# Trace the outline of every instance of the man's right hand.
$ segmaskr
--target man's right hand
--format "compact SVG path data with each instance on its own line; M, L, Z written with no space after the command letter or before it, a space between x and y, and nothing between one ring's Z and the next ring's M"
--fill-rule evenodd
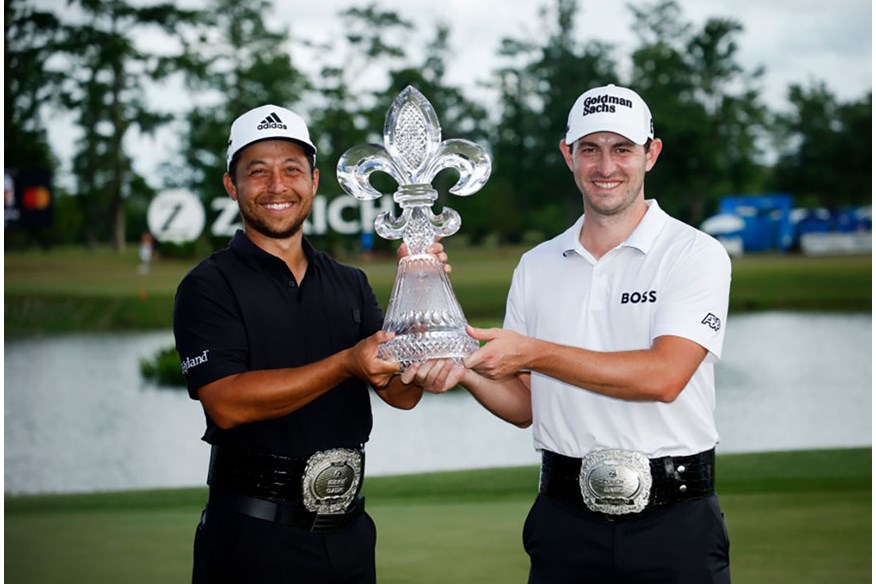
M483 329L466 326L468 334L479 341L488 341L472 355L465 360L466 367L489 379L496 380L506 378L530 368L527 359L533 354L532 339L509 330L499 328Z
M395 374L399 373L400 367L397 362L384 360L378 357L378 346L394 338L395 334L390 332L379 331L358 343L349 350L348 361L349 370L351 375L367 382L378 389L386 386Z

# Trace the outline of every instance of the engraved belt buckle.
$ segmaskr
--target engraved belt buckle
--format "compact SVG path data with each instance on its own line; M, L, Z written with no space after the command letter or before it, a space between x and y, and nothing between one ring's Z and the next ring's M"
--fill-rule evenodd
M618 449L592 451L583 458L579 478L579 483L584 503L591 511L612 515L618 515L642 512L647 506L652 484L652 479L649 459L641 452Z
M362 476L362 457L359 451L339 448L315 453L308 459L303 475L302 482L303 504L307 510L317 514L314 525L318 524L321 516L343 514L357 495Z

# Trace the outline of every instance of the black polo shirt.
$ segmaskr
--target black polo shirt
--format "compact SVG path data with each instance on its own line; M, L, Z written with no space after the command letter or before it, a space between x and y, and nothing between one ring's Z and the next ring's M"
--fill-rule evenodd
M239 230L226 249L213 254L189 272L178 287L174 309L174 333L190 397L197 400L196 391L207 384L234 374L256 370L297 367L321 360L351 346L381 329L383 317L380 307L364 273L359 269L341 264L302 241L309 265L302 282L298 284L285 262L255 245ZM278 419L246 424L222 431L206 414L207 429L203 439L211 444L233 444L303 459L316 451L339 447L355 447L367 441L372 427L372 418L367 383L356 378L345 381L298 410Z

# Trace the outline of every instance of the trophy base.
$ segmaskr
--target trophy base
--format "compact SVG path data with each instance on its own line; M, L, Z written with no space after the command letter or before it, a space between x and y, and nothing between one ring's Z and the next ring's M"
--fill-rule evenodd
M410 365L436 359L448 359L460 364L480 347L478 341L459 330L440 330L415 333L399 334L391 340L386 343L381 344L378 350L378 355L381 359L398 361L403 372Z

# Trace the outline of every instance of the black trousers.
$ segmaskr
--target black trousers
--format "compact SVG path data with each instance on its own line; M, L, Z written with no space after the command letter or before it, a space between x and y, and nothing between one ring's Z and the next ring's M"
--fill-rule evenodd
M314 532L208 507L205 511L196 532L194 548L193 584L269 584L290 583L323 584L374 584L376 580L375 556L376 530L374 522L365 511L353 522L335 531L327 532Z
M561 502L539 494L527 517L523 534L524 546L531 559L529 584L730 584L729 541L725 524L716 496L649 509L636 518L619 521L610 521L584 507Z

